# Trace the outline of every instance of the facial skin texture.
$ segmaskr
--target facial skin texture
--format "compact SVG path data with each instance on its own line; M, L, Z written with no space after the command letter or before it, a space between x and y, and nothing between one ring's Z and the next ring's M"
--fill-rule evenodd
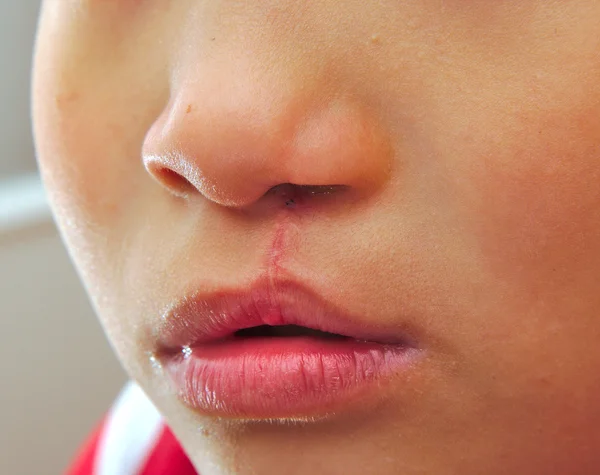
M591 474L600 468L600 21L600 3L595 0L310 1L162 0L46 0L43 5L34 69L34 125L40 164L58 222L109 338L129 374L140 383L164 414L201 474L403 474ZM165 306L192 289L242 285L273 269L272 244L281 235L275 271L308 283L330 301L371 323L411 327L425 353L413 375L384 384L375 403L344 408L325 420L311 422L222 420L190 411L171 392L147 356L154 349L147 333ZM303 205L288 210L270 189L280 184L347 185L328 195L307 196Z

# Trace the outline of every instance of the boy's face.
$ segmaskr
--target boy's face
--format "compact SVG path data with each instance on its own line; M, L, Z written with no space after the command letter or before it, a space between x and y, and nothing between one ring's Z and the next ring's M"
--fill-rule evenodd
M600 30L600 2L594 0L549 1L545 0L294 1L174 0L45 0L41 19L34 73L34 121L40 163L58 221L107 332L127 371L141 384L165 416L202 474L596 474L600 463ZM312 418L321 408L295 411L302 423L275 412L240 418L221 413L217 403L193 409L172 388L157 340L164 309L194 293L246 288L261 278L275 285L294 281L359 320L354 323L389 334L394 342L407 330L420 354L409 367L376 378L351 397L329 406L326 417ZM336 185L333 189L281 186L286 185Z

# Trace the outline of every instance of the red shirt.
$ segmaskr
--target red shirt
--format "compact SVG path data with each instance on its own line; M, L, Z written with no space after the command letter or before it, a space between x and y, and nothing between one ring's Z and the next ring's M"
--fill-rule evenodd
M131 383L126 386L109 412L80 451L71 467L67 470L66 475L198 475L182 448L156 409L137 385Z

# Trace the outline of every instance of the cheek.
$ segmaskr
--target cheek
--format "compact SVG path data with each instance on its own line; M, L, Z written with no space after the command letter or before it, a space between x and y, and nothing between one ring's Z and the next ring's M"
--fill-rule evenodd
M600 271L600 110L596 107L582 110L569 111L528 118L527 123L513 138L504 142L496 149L483 150L480 155L481 160L472 164L468 180L479 185L474 198L475 233L481 244L481 251L490 273L496 278L513 279L515 285L523 285L532 291L567 286L591 278L590 271Z
M482 357L473 359L474 378L492 385L496 393L519 398L546 414L566 414L551 421L554 425L569 424L568 418L577 416L580 427L589 427L586 417L598 418L595 399L600 392L597 367L600 362L600 351L596 351L600 330L600 278L600 119L600 110L596 106L566 109L555 113L527 114L526 125L514 128L517 132L505 135L497 145L484 144L468 154L474 159L461 167L465 204L462 223L475 244L474 252L482 270L475 284L484 302L469 322L472 349ZM566 405L573 401L573 392L578 392L581 410L567 410ZM497 380L490 381L489 374L496 374Z
M148 206L159 201L152 193L159 189L146 174L140 155L141 144L148 126L155 116L154 108L160 108L155 98L161 94L130 96L131 87L118 87L118 77L88 78L65 67L62 74L44 77L36 93L36 136L40 165L59 226L90 295L107 331L113 339L129 337L133 332L130 319L124 317L119 303L122 299L123 287L120 283L126 270L123 254L129 245L134 231L142 226L153 215ZM124 361L135 361L133 357L120 353ZM93 89L95 94L85 93Z
M436 172L428 189L438 203L439 215L450 217L444 236L454 229L466 252L452 263L454 271L443 280L453 283L457 317L443 329L468 356L469 361L480 368L479 380L483 387L501 366L513 368L526 379L541 370L564 374L584 361L600 363L600 351L591 351L600 335L600 188L600 91L575 98L570 96L551 101L533 101L530 96L503 98L511 90L500 85L498 90L486 89L503 100L495 101L483 97L468 111L461 109L446 116L464 118L460 121L448 120L437 135L445 141L434 150ZM568 357L561 353L561 360L557 359L557 348L568 349ZM448 260L447 252L440 252L439 261ZM504 383L515 379L508 371ZM538 361L531 360L534 353L541 357Z
M127 215L125 208L146 184L140 153L144 135L168 98L168 74L165 67L168 45L156 38L155 29L164 19L153 14L149 6L157 4L150 0L77 0L77 9L70 2L47 1L40 18L33 74L33 117L39 161L55 207L62 222L74 219L82 223L100 228L114 227L119 216ZM137 39L134 47L123 38L126 34Z
M585 433L591 444L597 444L599 435L596 430L600 415L597 402L600 391L600 381L597 376L600 357L597 343L600 336L600 149L600 109L590 97L589 106L563 109L555 112L531 113L514 128L505 122L501 141L486 137L464 153L470 160L456 161L455 180L460 179L462 211L459 221L466 235L472 237L474 258L481 266L481 272L469 282L480 305L467 321L462 346L470 352L469 379L490 390L493 408L490 425L514 423L517 428L527 419L533 435L537 429L544 434L531 442L538 448L542 439L550 441L549 446L562 439ZM466 301L466 313L475 303Z
M126 57L103 59L94 54L94 43L102 42L102 38L78 37L79 48L72 45L73 32L66 28L59 34L42 36L35 61L33 94L34 104L34 124L39 162L59 222L67 232L67 239L86 232L92 240L102 235L105 242L108 233L115 235L120 233L122 221L131 215L147 192L151 181L145 172L140 155L141 145L147 130L166 102L168 95L167 81L163 75L137 67L134 60ZM145 74L150 77L142 81L140 77ZM77 227L68 224L77 222Z
M90 237L104 235L106 230L114 227L122 209L129 203L138 182L135 157L133 140L122 137L127 133L120 124L115 124L108 120L102 106L89 104L89 99L74 90L48 86L38 108L38 121L43 124L43 131L37 133L38 153L41 169L59 221L70 239L70 234L88 233ZM77 223L76 228L68 223Z
M110 338L115 343L115 350L130 372L141 358L135 352L136 344L133 340L135 322L122 304L125 287L121 283L127 271L124 257L130 244L133 232L144 225L144 221L152 214L148 205L157 200L149 191L156 188L146 176L139 153L144 133L143 125L135 121L135 104L128 101L114 104L81 92L81 85L49 84L40 94L36 120L43 125L37 137L40 166L58 224L104 328ZM120 93L114 89L115 97Z

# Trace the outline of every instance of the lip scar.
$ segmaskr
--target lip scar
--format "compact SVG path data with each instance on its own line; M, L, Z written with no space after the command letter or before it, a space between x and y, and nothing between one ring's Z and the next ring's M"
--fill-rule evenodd
M285 236L286 232L285 225L280 225L276 232L272 243L271 248L268 253L268 269L276 269L284 251L285 247Z

